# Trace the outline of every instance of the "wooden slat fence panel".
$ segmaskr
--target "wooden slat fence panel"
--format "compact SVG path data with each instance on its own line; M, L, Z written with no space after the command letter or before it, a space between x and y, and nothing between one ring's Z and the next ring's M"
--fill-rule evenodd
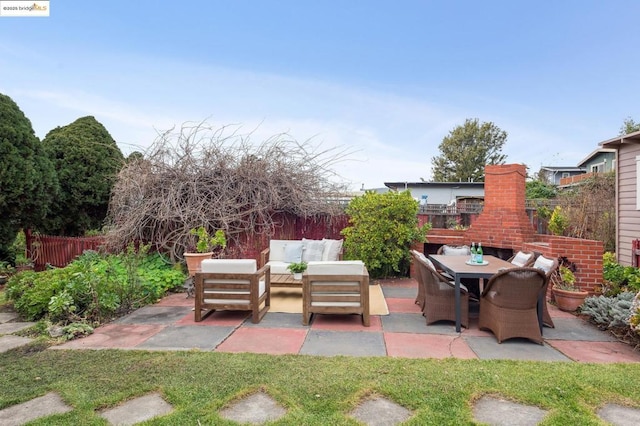
M58 267L63 267L67 265L86 250L98 250L103 243L103 237L69 237L38 235L34 235L32 245L34 264L34 268L39 271L45 269L47 265Z

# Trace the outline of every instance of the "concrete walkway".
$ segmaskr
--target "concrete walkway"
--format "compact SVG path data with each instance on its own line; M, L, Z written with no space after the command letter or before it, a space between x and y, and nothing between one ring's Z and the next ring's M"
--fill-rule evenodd
M427 326L415 302L416 282L410 279L382 283L390 314L386 316L372 316L370 327L363 327L358 316L316 315L310 327L302 326L301 315L269 312L259 324L252 324L244 312L216 312L200 323L193 322L193 299L181 294L168 296L156 305L145 307L113 323L97 328L93 335L57 346L51 349L106 349L183 350L194 349L222 352L250 352L272 354L304 354L326 356L381 356L421 358L504 359L545 361L611 363L618 362L640 362L640 353L573 315L562 312L550 304L549 311L556 325L554 329L544 328L545 343L541 346L523 339L514 339L498 344L492 333L478 330L477 317L472 310L470 327L457 334L450 322ZM474 419L491 425L514 424L524 425L540 423L546 414L543 410L493 398L481 398L473 407ZM268 395L260 393L247 396L219 414L240 423L259 424L279 418L287 413ZM111 424L133 424L170 413L173 408L157 394L142 396L101 415ZM349 415L367 425L396 425L410 418L410 411L384 398L365 401ZM36 418L71 410L56 394L47 394L37 404L39 410L32 410L33 401L0 410L0 424L23 424ZM640 425L640 410L609 404L597 413L603 420L615 425ZM0 353L30 341L11 334L28 323L16 323L16 315L0 314Z

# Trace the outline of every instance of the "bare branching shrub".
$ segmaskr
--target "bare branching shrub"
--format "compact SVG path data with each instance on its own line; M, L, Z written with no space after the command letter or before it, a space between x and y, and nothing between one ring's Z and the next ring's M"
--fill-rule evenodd
M236 246L252 235L271 235L277 224L274 219L278 214L287 213L309 218L318 215L331 216L343 213L343 207L337 202L346 192L347 187L332 170L332 166L341 161L346 161L351 153L341 148L319 149L307 141L301 144L286 134L275 135L257 144L252 143L251 134L239 134L238 128L228 127L213 128L205 123L186 123L178 130L172 129L160 135L142 158L132 160L119 174L111 196L108 219L108 241L111 246L123 247L133 241L150 242L176 259L180 259L184 251L193 246L193 236L188 233L191 228L205 226L209 231L224 230L230 247Z
M613 172L595 174L584 181L574 189L560 193L559 200L564 214L568 220L569 227L564 234L577 238L583 238L603 241L606 251L615 251L615 176Z

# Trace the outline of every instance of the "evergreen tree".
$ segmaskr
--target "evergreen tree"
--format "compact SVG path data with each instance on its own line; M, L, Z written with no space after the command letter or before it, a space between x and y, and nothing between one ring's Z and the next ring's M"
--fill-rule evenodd
M484 181L484 167L488 164L504 164L506 157L501 151L508 134L492 123L479 123L479 119L467 119L463 125L455 128L443 140L439 147L442 155L432 158L433 172L433 181L438 182L479 182Z
M30 121L10 97L0 94L0 254L0 260L13 260L14 254L10 253L9 247L13 242L19 229L24 228L38 227L48 211L51 200L56 195L57 181L53 167L44 152L41 143L35 134Z
M46 151L54 163L60 184L60 194L54 202L51 216L43 228L44 232L59 235L82 235L86 230L101 229L107 213L110 193L117 174L124 163L124 157L116 143L106 129L92 116L83 117L68 125L51 130L42 141Z

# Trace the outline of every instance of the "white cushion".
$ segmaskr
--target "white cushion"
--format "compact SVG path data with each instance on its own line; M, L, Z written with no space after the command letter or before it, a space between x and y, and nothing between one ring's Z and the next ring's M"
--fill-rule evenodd
M293 241L289 240L275 240L271 239L269 245L269 260L280 261L284 261L284 254L285 246L289 243Z
M201 272L214 273L252 273L257 271L257 263L255 259L204 259L201 264Z
M521 251L519 251L515 256L511 262L513 264L521 267L525 265L530 259L533 254L531 253L527 254Z
M333 261L313 262L309 262L307 270L307 273L311 275L364 275L366 269L364 263L360 260L354 260L352 261Z
M304 250L302 254L302 261L308 262L313 261L322 261L323 254L325 242L321 240L316 240L306 239L302 238L302 243L304 247Z
M444 246L443 247L443 255L456 255L461 256L470 255L470 249L468 246L464 246L456 247L446 245Z
M545 256L540 255L536 260L533 266L534 267L543 270L546 274L550 271L554 264L554 260L543 257Z
M322 259L320 260L327 261L335 261L339 260L339 254L341 253L343 244L343 240L323 239L324 243L324 249L322 255Z
M270 274L291 274L291 271L287 269L287 268L289 264L288 262L278 261L270 261L266 264L270 265Z
M283 261L285 262L294 263L292 262L298 263L302 261L304 256L303 251L303 246L302 242L296 242L292 241L285 244Z

